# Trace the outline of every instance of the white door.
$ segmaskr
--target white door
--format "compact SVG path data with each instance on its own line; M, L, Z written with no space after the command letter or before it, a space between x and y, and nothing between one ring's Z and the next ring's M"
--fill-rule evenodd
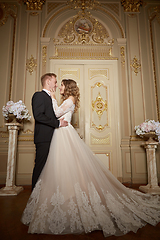
M74 114L72 124L76 129L80 136L96 155L100 158L113 174L117 177L122 177L122 167L120 149L120 141L119 118L120 120L119 111L119 102L117 68L117 60L101 60L97 61L93 60L90 61L86 60L51 60L51 71L56 73L59 85L62 79L69 78L73 79L77 82L80 89L80 108L78 112ZM57 96L60 104L59 92L57 92Z

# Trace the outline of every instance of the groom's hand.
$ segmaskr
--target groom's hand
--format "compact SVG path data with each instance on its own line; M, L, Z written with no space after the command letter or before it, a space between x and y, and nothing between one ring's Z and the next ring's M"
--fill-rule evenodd
M61 119L60 120L60 126L58 127L64 127L68 126L68 122L64 120L64 118L63 118Z

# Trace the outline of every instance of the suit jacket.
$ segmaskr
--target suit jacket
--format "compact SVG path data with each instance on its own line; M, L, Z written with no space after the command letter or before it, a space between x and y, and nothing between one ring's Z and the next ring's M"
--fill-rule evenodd
M40 92L35 92L32 98L32 107L33 115L35 120L34 139L34 143L46 142L50 142L54 131L54 129L59 127L59 121L55 115L52 104L52 100L50 96L44 91L43 90Z

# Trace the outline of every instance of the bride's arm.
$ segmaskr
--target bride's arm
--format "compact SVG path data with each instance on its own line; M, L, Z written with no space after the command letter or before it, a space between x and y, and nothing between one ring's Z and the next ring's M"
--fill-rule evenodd
M71 107L73 104L72 100L70 99L65 100L60 106L58 106L57 101L56 99L52 98L52 102L54 111L57 118L58 118L62 116L66 113L71 110Z

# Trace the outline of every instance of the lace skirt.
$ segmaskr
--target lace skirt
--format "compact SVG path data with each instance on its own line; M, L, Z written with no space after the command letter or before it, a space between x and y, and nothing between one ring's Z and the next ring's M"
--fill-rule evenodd
M34 233L57 234L74 234L87 233L96 230L102 230L105 237L112 235L123 235L130 231L136 232L140 228L148 223L154 225L160 222L160 200L159 196L153 196L148 194L144 194L134 190L127 188L116 179L106 167L93 153L83 141L79 137L73 126L69 125L68 127L56 129L53 136L47 161L38 181L29 199L22 216L22 222L29 226L28 233Z

